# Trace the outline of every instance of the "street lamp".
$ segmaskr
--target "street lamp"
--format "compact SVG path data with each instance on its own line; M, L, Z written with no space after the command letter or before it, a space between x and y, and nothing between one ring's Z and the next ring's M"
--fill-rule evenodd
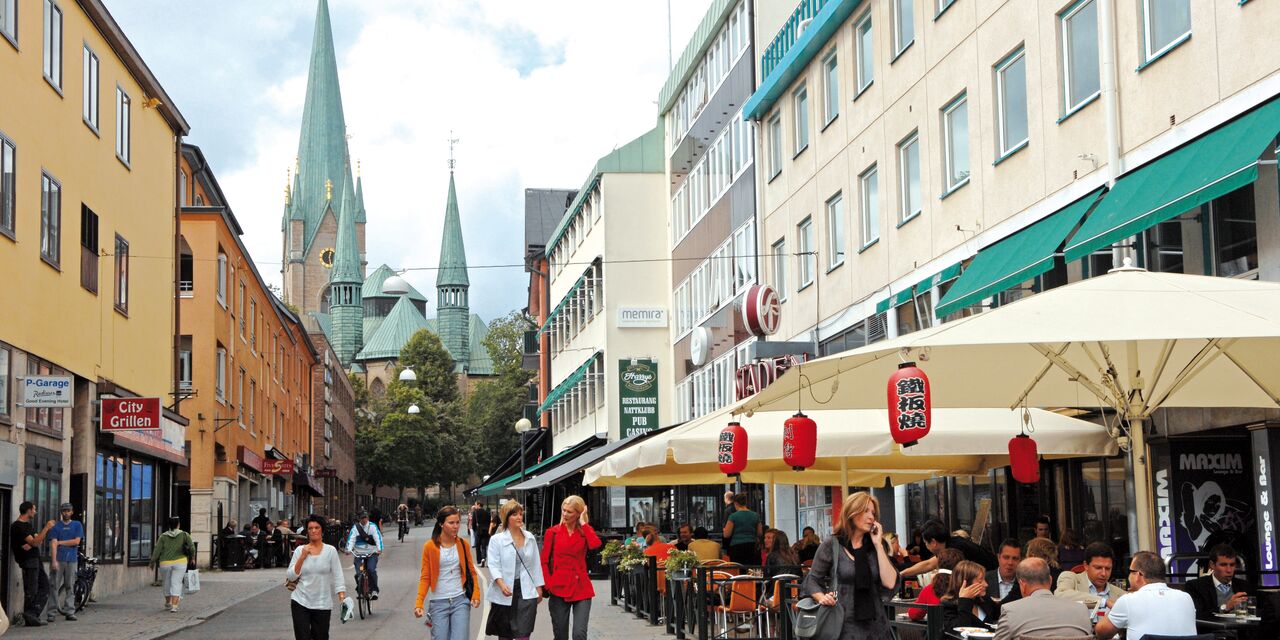
M414 403L408 407L407 412L409 414L420 414L420 408Z
M525 456L525 435L532 427L531 421L526 418L522 418L515 423L515 430L519 434L520 444L521 481L525 479L526 472L525 467L526 463Z
M410 290L410 286L404 278L398 273L387 278L383 283L382 288L382 292L389 295L404 295L408 294Z
M399 373L398 379L403 382L413 382L417 380L416 374L411 367L407 367Z

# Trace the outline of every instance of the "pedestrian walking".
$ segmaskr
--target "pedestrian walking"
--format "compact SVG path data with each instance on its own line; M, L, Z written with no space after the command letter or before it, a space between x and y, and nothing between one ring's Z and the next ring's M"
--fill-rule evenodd
M570 623L572 617L572 640L586 640L592 599L595 593L587 572L586 559L588 550L599 548L602 542L589 523L585 502L578 495L570 495L561 503L561 522L546 531L541 559L550 612L555 640L568 640L570 636Z
M488 550L489 566L493 580L489 588L487 598L491 605L485 633L503 640L527 640L534 630L537 608L543 598L544 579L536 539L524 529L524 507L514 500L508 500L500 510L499 532L490 540Z
M469 524L472 545L476 553L479 566L486 566L487 558L487 551L491 518L488 510L483 507L481 502L477 500L471 509L469 515Z
M460 537L461 517L459 510L453 506L444 506L437 512L432 537L423 546L420 577L414 615L419 618L427 614L433 640L468 640L470 615L467 607L476 608L480 603L480 591L473 555L466 540Z
M844 500L833 535L820 545L801 590L822 606L840 606L844 615L840 640L892 640L894 635L886 615L885 605L895 592L898 574L891 561L888 547L883 541L883 531L879 522L879 502L867 492L856 492Z
M159 568L161 583L164 590L165 610L177 613L183 590L183 580L188 564L195 554L194 544L189 534L181 529L179 517L172 516L167 519L167 530L160 535L153 549L149 565L154 569Z
M307 543L298 547L292 555L286 580L286 586L291 592L291 611L295 640L328 640L332 611L334 607L333 594L337 594L340 606L348 605L343 571L337 548L323 542L325 520L317 515L311 515L305 520Z
M23 618L26 626L38 627L44 624L40 619L40 614L44 610L49 594L49 580L40 558L40 548L43 544L47 535L55 524L53 520L47 521L43 528L37 532L35 528L36 507L32 501L25 501L20 504L19 515L10 528L10 548L15 561L22 573L24 600Z
M60 507L60 519L49 532L51 564L52 600L46 607L47 621L52 622L56 613L62 614L69 622L77 619L75 615L74 588L78 566L78 548L84 536L84 528L82 523L74 518L74 505L64 502ZM65 602L63 596L63 589L65 589Z

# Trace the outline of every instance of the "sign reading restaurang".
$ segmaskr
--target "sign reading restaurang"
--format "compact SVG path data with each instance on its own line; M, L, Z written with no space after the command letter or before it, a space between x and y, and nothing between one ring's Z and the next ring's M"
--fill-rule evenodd
M102 398L101 403L101 432L127 431L156 430L161 429L161 414L159 398Z
M73 378L69 376L50 376L28 375L22 381L22 398L19 404L26 408L71 408L73 403Z
M659 400L656 362L652 359L623 359L619 361L620 436L624 439L650 431L658 427L658 406Z

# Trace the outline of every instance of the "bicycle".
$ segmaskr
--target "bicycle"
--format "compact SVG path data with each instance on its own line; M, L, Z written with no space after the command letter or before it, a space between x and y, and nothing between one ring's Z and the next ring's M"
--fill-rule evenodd
M398 538L399 542L403 543L409 532L409 523L406 521L399 521L399 529Z
M76 578L73 588L74 612L78 613L85 607L89 600L96 579L98 558L87 556L83 551L79 551Z
M370 578L365 559L374 554L370 552L363 553L357 552L352 552L355 557L354 563L356 571L355 577L357 602L359 615L362 620L372 616L370 592Z

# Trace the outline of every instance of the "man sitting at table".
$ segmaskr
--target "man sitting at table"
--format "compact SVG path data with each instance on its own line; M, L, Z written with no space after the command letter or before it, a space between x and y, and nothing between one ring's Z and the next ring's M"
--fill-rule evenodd
M1010 603L1021 598L1023 594L1020 588L1016 574L1016 570L1022 558L1021 546L1016 539L1008 538L1002 542L999 551L998 560L999 564L998 568L987 572L985 579L988 585L988 595L994 600L1003 604Z
M705 527L699 526L693 531L693 541L689 543L688 549L696 554L700 560L704 561L711 560L720 560L722 551L721 544L709 539L709 532Z
M1015 640L1026 636L1045 637L1064 637L1087 636L1092 633L1089 610L1083 604L1056 598L1050 589L1051 573L1048 565L1042 558L1029 558L1017 563L1015 573L1022 596L1018 601L1003 603L995 634L995 640Z
M910 577L936 570L938 563L936 554L944 548L953 548L959 550L967 560L981 564L987 571L999 568L999 563L995 555L991 551L969 539L951 535L944 524L938 520L930 520L922 527L921 536L927 549L935 556L905 569L901 572L902 578Z
M1114 554L1110 545L1100 542L1089 544L1084 553L1084 572L1064 571L1059 577L1055 596L1080 602L1091 608L1096 608L1101 612L1108 611L1124 592L1120 588L1112 586L1109 582L1113 572ZM1105 601L1100 607L1097 606L1100 601Z
M693 529L691 525L686 522L678 527L677 540L673 545L675 549L682 551L687 551L689 543L693 541Z
M1219 544L1211 549L1209 554L1210 574L1189 581L1186 585L1185 591L1190 594L1195 605L1196 615L1201 618L1212 618L1215 613L1231 612L1235 607L1246 600L1251 589L1247 582L1235 576L1238 566L1238 555L1234 549L1226 544Z
M1120 597L1106 617L1100 619L1095 628L1097 640L1107 640L1117 634L1122 629L1127 629L1127 640L1139 640L1148 635L1193 636L1197 633L1194 604L1189 594L1169 587L1166 583L1165 567L1161 558L1151 551L1139 551L1132 558L1129 568L1129 580L1132 591Z

